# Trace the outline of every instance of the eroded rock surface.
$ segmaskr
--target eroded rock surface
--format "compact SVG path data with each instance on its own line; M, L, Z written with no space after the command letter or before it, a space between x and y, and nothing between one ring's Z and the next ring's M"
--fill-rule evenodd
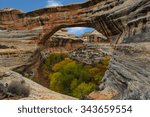
M103 58L107 56L111 56L113 51L113 49L110 45L110 44L105 43L99 44L94 43L90 43L85 45L84 46L77 49L70 53L69 56L70 58L86 64L91 65L96 64L101 62Z
M32 56L34 52L37 48L37 43L40 41L39 38L41 28L35 28L37 29L29 30L14 30L10 31L6 30L0 30L0 65L5 67L20 66L28 62L31 57L32 59ZM83 41L82 38L79 37L72 34L69 34L66 30L62 29L64 30L60 30L57 32L47 41L46 46L47 47L44 51L47 53L60 52L64 52L64 53L72 51L82 46L83 45Z
M16 81L21 82L23 80L24 80L26 84L30 87L30 94L29 96L24 98L22 97L20 97L20 99L29 100L70 100L74 99L73 100L77 98L70 97L62 94L57 93L46 88L26 78L21 75L6 68L1 67L0 72L0 76L3 76L0 79L0 83L4 85L7 83L9 85L12 81ZM1 91L0 93L1 95ZM5 99L7 99L6 97ZM10 97L9 99L11 99Z

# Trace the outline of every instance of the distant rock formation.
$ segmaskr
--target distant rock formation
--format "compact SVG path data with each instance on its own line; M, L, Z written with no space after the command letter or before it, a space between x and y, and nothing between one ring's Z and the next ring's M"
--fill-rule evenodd
M47 51L50 51L47 53L52 52L65 52L69 51L67 52L73 51L73 50L78 48L82 46L83 46L83 42L82 37L75 36L74 34L70 34L66 29L62 29L58 31L49 39L45 45L47 48L46 47Z
M110 43L110 40L106 38L108 37L106 37L97 31L95 29L94 31L83 34L82 37L84 40L85 41L90 43L94 42L95 43L104 43L105 42Z

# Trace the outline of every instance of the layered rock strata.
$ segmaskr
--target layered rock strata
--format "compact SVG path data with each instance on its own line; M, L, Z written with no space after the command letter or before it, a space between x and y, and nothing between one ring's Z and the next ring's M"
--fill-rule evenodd
M35 28L37 29L29 30L14 30L10 31L6 30L1 30L0 33L0 65L3 66L8 67L22 65L28 62L28 61L32 56L32 55L37 48L37 44L39 41L39 37L41 28ZM83 40L80 38L74 35L70 34L65 30L64 29L57 32L50 38L46 44L47 48L43 51L47 53L60 52L69 52L82 46L83 44Z
M19 50L13 49L9 49L5 50L0 50L0 66L7 67L12 67L16 66L16 67L24 64L28 62L28 59L32 56L33 52L34 51L26 50L21 50L17 49Z
M97 99L125 99L127 100L132 99L136 100L143 99L150 99L150 43L129 43L131 44L127 44L119 45L115 51L114 52L110 63L107 72L106 72L101 85L99 86L100 90L101 91L96 91L91 93L90 96L90 98Z
M28 60L32 55L37 48L36 41L34 40L6 40L8 39L4 40L1 40L1 37L0 39L0 43L3 47L4 48L0 48L0 66L8 67L19 66L24 64L28 62Z

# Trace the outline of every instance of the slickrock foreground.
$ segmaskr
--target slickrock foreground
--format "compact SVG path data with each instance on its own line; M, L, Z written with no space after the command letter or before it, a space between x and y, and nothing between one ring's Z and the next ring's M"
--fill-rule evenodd
M22 97L18 99L25 100L75 100L76 98L71 97L61 94L57 93L46 88L26 78L21 75L6 68L0 67L0 76L2 76L3 74L4 77L0 79L0 83L6 84L6 83L10 84L13 81L20 81L24 80L26 84L28 84L30 88L30 93L29 97L22 98L24 97ZM8 98L11 99L15 99L13 98Z
M111 40L111 44L113 44L114 50L110 64L108 69L104 77L102 82L99 87L99 91L91 93L89 97L93 99L150 99L150 1L148 0L91 0L85 3L70 5L61 7L47 8L41 9L27 13L24 13L18 10L12 9L5 9L0 11L0 30L29 30L37 28L42 27L39 37L38 50L33 58L31 63L37 62L40 63L39 58L39 54L46 46L47 40L57 31L62 28L71 27L82 26L95 28L98 31ZM34 67L31 65L27 67L35 68L40 64L36 64Z

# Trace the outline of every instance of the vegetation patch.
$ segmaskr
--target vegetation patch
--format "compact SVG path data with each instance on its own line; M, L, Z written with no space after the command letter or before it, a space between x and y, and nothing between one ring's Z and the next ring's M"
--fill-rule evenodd
M42 73L45 75L43 76L49 78L50 84L50 89L60 93L76 97L80 99L84 98L87 95L96 89L98 85L101 81L107 68L110 58L107 56L105 56L101 62L102 63L100 63L93 65L88 65L81 63L80 63L69 58L68 58L66 54L52 54L47 58L42 66Z
M50 72L52 72L52 67L57 63L63 60L67 57L67 54L59 53L53 53L55 54L51 54L43 63L41 67L42 67L41 70L43 71L41 71L44 78L48 78Z

